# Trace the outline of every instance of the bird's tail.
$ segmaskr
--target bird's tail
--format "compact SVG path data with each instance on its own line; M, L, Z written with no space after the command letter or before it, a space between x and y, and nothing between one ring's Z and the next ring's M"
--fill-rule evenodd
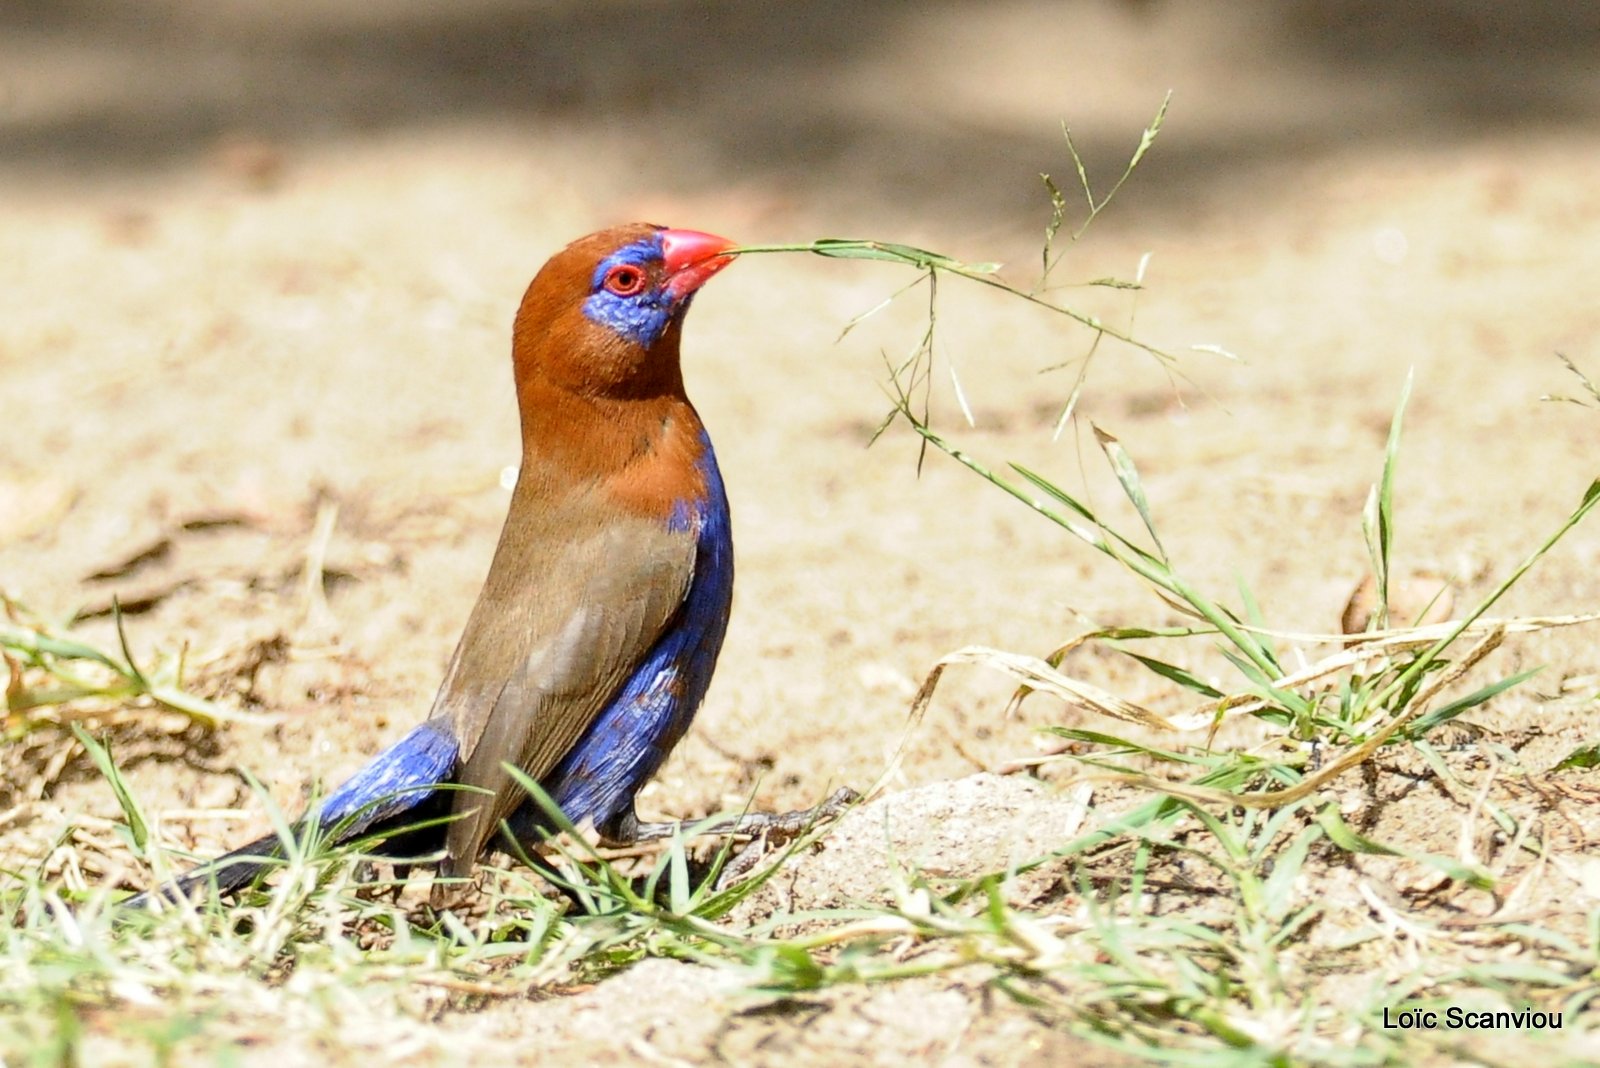
M320 807L294 826L295 835L303 835L311 818L334 845L371 831L395 825L403 817L415 817L452 778L459 746L446 727L425 721L376 757L324 800ZM142 907L153 894L172 900L213 884L221 894L243 887L283 855L283 841L275 834L263 837L196 868L154 890L126 899L124 907Z

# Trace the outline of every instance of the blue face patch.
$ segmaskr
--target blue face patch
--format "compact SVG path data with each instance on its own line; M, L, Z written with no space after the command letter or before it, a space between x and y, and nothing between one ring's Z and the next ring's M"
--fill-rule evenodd
M603 284L607 274L617 266L626 265L635 267L649 275L650 271L660 265L663 253L661 238L657 233L624 247L600 261L592 277L590 294L583 305L584 314L592 321L607 327L642 347L649 348L662 334L671 318L686 302L675 302L663 285L651 286L631 296L622 296L605 289Z

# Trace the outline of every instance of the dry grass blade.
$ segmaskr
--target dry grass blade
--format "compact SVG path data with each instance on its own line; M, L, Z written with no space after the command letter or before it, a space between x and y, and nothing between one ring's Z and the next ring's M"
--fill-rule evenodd
M1507 636L1600 622L1600 612L1570 615L1521 617L1501 619L1481 618L1463 627L1455 620L1425 626L1369 632L1360 646L1335 653L1293 673L1284 675L1272 681L1274 689L1300 691L1321 681L1327 684L1319 689L1330 688L1343 673L1376 659L1380 654L1410 653L1430 648L1459 628L1463 637L1496 633ZM1198 706L1169 720L1174 730L1194 730L1213 725L1219 717L1257 713L1271 705L1268 699L1249 694L1233 694ZM1312 634L1247 628L1258 634L1299 642L1335 643L1347 640L1349 636Z
M1078 708L1119 720L1163 731L1173 730L1174 726L1168 720L1133 703L1092 685L1065 675L1040 658L981 646L967 646L941 658L926 678L912 704L911 719L920 718L931 699L944 669L950 665L960 663L979 664L1013 678L1032 690L1048 693Z
M1505 635L1504 628L1495 627L1470 649L1464 657L1436 676L1412 699L1407 708L1374 734L1298 784L1281 790L1255 793L1215 790L1134 775L1120 777L1125 781L1194 801L1263 809L1274 809L1295 803L1315 793L1329 782L1364 762L1400 730L1425 712L1429 704L1440 692L1460 679L1501 644Z
M1569 396L1547 394L1540 398L1545 401L1570 403L1585 407L1600 406L1600 388L1567 356L1559 352L1555 354L1571 374L1576 376L1588 397L1576 398Z

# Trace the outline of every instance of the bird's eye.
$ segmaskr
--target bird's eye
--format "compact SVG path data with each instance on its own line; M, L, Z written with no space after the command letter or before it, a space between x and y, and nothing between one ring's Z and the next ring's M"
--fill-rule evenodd
M618 296L629 297L640 293L645 287L645 274L638 266L622 264L612 267L606 274L602 283L605 289Z

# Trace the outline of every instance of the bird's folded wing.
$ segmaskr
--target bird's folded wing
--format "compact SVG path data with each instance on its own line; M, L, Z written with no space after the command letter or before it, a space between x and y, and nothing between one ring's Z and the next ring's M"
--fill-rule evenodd
M696 540L693 531L670 529L664 522L599 510L592 500L542 509L537 520L507 526L482 594L459 644L434 707L433 719L447 718L461 746L461 785L472 788L455 794L446 865L449 874L465 874L496 827L525 797L502 765L513 764L537 781L556 765L621 688L671 622L685 598L693 574Z

